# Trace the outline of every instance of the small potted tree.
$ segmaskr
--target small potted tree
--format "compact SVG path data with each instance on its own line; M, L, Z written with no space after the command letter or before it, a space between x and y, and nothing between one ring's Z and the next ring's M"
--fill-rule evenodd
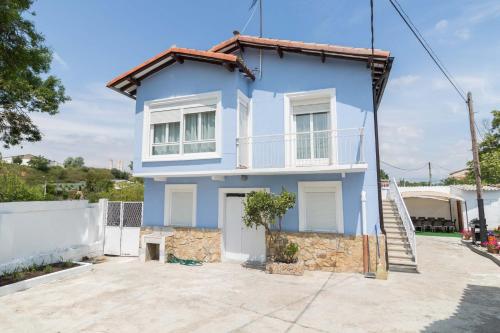
M282 224L283 218L287 211L295 206L295 195L283 189L281 193L278 195L264 191L251 192L247 197L244 204L244 215L243 219L246 226L250 228L264 227L266 231L266 241L268 256L268 260L266 264L266 271L269 273L295 275L302 275L304 270L303 262L298 260L298 255L299 247L297 243L289 242L287 238L282 236Z

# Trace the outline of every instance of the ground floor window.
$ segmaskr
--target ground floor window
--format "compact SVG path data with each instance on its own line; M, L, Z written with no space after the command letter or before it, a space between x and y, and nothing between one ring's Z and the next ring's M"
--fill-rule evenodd
M165 225L173 226L192 227L196 226L196 198L197 186L194 184L173 184L171 185L166 185L165 190L165 207L164 211L165 215Z
M316 182L298 182L299 191L298 195L299 213L299 231L306 231L329 232L343 233L342 185L340 181L320 181Z

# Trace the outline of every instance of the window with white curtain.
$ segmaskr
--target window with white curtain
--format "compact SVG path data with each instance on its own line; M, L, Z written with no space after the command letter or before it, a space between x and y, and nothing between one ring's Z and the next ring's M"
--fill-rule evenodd
M184 156L197 158L210 157L217 157L212 155L217 152L218 146L217 140L218 122L217 107L220 97L212 97L218 95L215 93L208 93L197 99L198 95L180 99L178 103L174 102L177 98L172 100L156 101L150 102L153 106L148 106L149 116L145 121L149 120L149 153L143 156L143 159L153 158L160 159L164 156L176 159ZM211 97L204 97L209 94Z
M330 155L330 148L331 128L329 120L330 116L330 103L329 99L307 99L293 102L292 106L293 122L295 126L296 156L297 160L329 159Z
M328 232L337 233L343 233L342 190L341 182L337 181L320 181L316 182L298 182L299 192L298 200L299 206L299 227L300 231Z
M196 192L197 186L194 184L173 184L171 185L166 185L165 190L165 225L188 227L195 227L196 211Z

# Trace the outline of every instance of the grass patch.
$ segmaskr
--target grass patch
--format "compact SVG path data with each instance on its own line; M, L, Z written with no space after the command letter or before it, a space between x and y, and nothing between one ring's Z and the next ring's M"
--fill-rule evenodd
M61 262L50 264L44 264L38 265L34 264L28 267L13 270L2 275L0 275L0 286L2 286L14 283L36 277L67 269L77 266L79 265L71 261L61 261Z
M421 231L415 231L416 235L422 236L426 236L445 237L450 237L461 238L462 236L460 233L456 232L439 232Z

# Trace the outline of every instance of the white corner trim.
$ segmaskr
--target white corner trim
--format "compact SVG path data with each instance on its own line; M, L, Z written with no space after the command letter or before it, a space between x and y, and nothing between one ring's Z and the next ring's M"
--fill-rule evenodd
M192 221L191 226L194 227L196 226L197 200L197 184L165 184L164 211L164 226L175 226L170 223L171 217L171 210L172 206L171 201L172 196L171 195L172 192L191 192L193 196L193 204Z
M248 115L247 123L248 129L248 137L252 137L253 129L253 120L252 99L248 98L242 91L238 89L237 92L237 99L236 122L236 132L237 130L236 138L240 138L240 126L239 128L240 120L240 99L247 105ZM249 155L249 168L252 168L253 152L253 147L250 141L248 149ZM237 146L236 155L236 168L238 167L238 163L240 159L239 153L240 149Z
M303 182L298 182L299 224L299 231L315 231L313 230L308 230L306 223L306 212L304 192L307 188L319 189L323 188L327 189L334 190L336 194L336 210L337 214L336 219L338 228L337 233L344 233L343 209L342 190L342 181L305 181Z
M145 101L143 109L142 144L141 159L143 162L189 160L200 159L221 158L222 134L222 91L214 91L212 92L172 97L168 98ZM153 156L151 153L151 143L152 139L151 126L151 111L167 110L175 108L181 108L201 106L214 102L216 106L215 121L215 133L216 151L208 153L179 154L175 155L157 155ZM182 145L184 135L183 124L184 113L182 111L180 125L180 145Z

